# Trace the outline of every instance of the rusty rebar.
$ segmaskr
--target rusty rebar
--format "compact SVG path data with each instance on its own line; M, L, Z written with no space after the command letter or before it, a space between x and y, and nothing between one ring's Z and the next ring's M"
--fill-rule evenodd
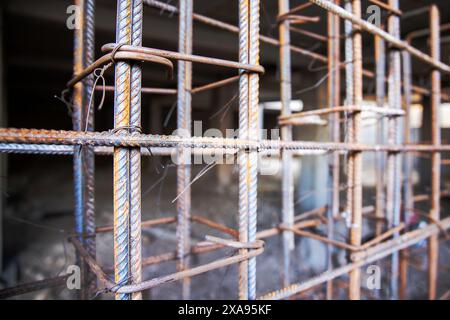
M404 142L408 144L412 143L411 120L412 88L411 90L412 80L412 68L411 57L409 53L403 50L402 55L403 79L403 98L405 112L404 125ZM410 216L410 212L409 208L414 208L414 198L412 173L414 168L413 158L413 154L404 154L403 179L403 192L404 196L403 205L403 221L406 221ZM406 299L407 295L408 269L409 262L408 259L408 249L406 248L400 252L399 271L399 294L398 298L402 300Z
M359 152L354 152L349 155L349 172L352 171L349 184L350 188L351 196L350 202L351 206L350 245L357 246L361 245L362 229L362 154ZM363 100L362 67L362 33L359 25L353 24L353 31L353 103L358 106L362 105ZM357 268L350 272L349 276L350 280L349 285L349 298L353 300L360 300L360 270ZM361 113L357 112L351 115L352 120L351 124L353 127L351 141L358 143L361 138ZM361 0L352 0L352 7L353 15L357 18L361 17Z
M259 151L259 152L280 150L317 151L333 151L338 150L342 151L371 152L450 152L450 145L446 144L439 145L425 144L395 145L377 145L358 143L345 143L298 141L287 142L278 140L248 140L224 138L196 137L187 138L176 136L172 136L145 134L118 134L110 131L102 132L85 132L58 130L30 129L0 128L0 144L5 143L40 145L44 144L61 145L82 145L113 147L152 147L171 148L179 146L202 149L222 149L226 151L243 150Z
M94 203L94 153L92 148L88 147L74 153L74 185L75 207L75 229L77 233L92 232L95 228ZM94 58L94 0L77 0L76 5L81 8L80 15L80 28L75 31L74 54L74 74L76 74L92 63ZM89 112L88 104L93 88L93 75L90 75L75 87L73 93L73 108L72 117L74 130L82 130L86 129L93 132L94 115ZM93 284L92 281L92 275L85 264L79 259L77 259L82 271L82 289L79 296L83 299L87 299L90 295ZM95 255L95 243L94 239L83 239L84 243L92 255Z
M440 119L439 112L441 101L441 72L436 68L431 71L431 128L432 144L436 146L441 145ZM437 152L433 152L431 162L432 162L431 175L431 200L430 219L439 220L440 216L440 200L441 154ZM439 245L437 236L433 236L429 239L428 246L428 254L429 272L428 277L429 293L428 291L430 301L436 299L437 295L438 258L439 256ZM432 5L430 9L430 39L431 55L433 59L440 60L440 13L437 5Z
M383 108L385 105L386 88L385 84L386 72L386 49L384 40L378 36L374 36L374 40L376 69L375 73L376 75L376 100L378 108ZM376 202L375 206L376 210L375 215L379 218L383 218L385 215L385 189L384 179L385 157L383 153L378 153L377 156L376 196ZM377 134L376 141L379 145L384 143L384 119L380 119L382 120L377 122ZM382 230L382 225L377 222L376 229L376 234L379 235Z
M386 198L386 206L387 218L390 228L397 226L400 222L401 190L401 155L397 153L388 153L387 160ZM401 52L395 47L390 47L389 56L390 61L388 79L388 99L389 107L393 109L401 109ZM398 290L399 258L398 253L393 253L391 263L390 288L390 294L392 299L398 299ZM400 122L396 119L392 118L388 120L388 144L400 144L401 135L399 130ZM400 38L400 20L398 16L394 15L390 15L388 19L388 28L389 34L398 39ZM394 8L398 8L399 4L398 0L389 0L389 5Z
M257 152L250 150L242 150L239 156L239 228L240 236L239 241L244 243L254 241L256 236L257 212ZM248 0L240 0L239 5L239 23L240 27L239 40L239 63L259 66L259 0L250 1ZM253 140L258 138L257 125L258 127L259 99L259 75L255 72L251 73L241 73L239 88L239 137ZM251 258L248 263L244 262L240 264L239 285L239 297L242 299L256 299L256 258ZM247 249L241 249L242 254L246 254Z
M330 12L328 12L328 70L329 74L328 81L328 108L331 109L336 106L340 105L340 68L337 67L340 65L340 22L338 17ZM333 152L329 157L329 167L328 184L331 188L332 192L329 192L328 199L329 206L327 209L327 217L328 221L327 228L327 237L331 239L334 238L334 218L338 217L339 213L340 199L340 161L338 152ZM340 142L340 117L338 113L330 114L329 121L329 140L335 142ZM333 249L332 245L327 245L327 270L333 270ZM326 292L327 300L333 300L333 280L327 281ZM333 2L338 4L339 0Z
M292 114L290 106L292 94L291 73L291 52L289 48L290 44L290 20L284 20L279 26L280 46L279 50L280 64L280 77L281 113L281 117L288 117ZM294 215L294 183L292 171L292 155L290 151L283 151L282 154L282 222L290 227L293 223ZM291 253L294 248L294 236L291 230L283 230L283 263L281 275L281 279L283 286L287 286L290 282L290 273ZM292 126L286 125L281 128L281 138L285 141L292 141ZM280 17L289 11L289 0L278 0L278 13Z
M177 251L178 261L177 270L182 271L189 268L189 259L185 257L190 247L190 220L191 198L190 185L191 181L190 152L189 148L179 148L177 156L177 194L181 195L177 198L177 215L178 219L176 235L177 237ZM181 136L191 137L191 98L192 76L192 62L178 61L178 85L177 108L177 126ZM183 54L192 55L192 50L193 22L192 23L193 4L193 0L180 0L179 33L179 52ZM182 282L182 299L189 299L190 295L190 278L184 278Z
M114 196L114 246L115 280L116 284L129 284L131 276L130 273L130 196L131 192L130 187L130 148L120 148L118 147L114 149L114 171L113 180L114 188L113 192ZM131 65L127 62L120 61L115 66L115 89L114 126L118 135L122 135L128 132L126 128L130 126L131 75ZM132 0L118 0L117 5L117 20L116 41L120 44L132 44L133 22L133 5ZM131 294L117 294L115 299L126 300L131 299Z

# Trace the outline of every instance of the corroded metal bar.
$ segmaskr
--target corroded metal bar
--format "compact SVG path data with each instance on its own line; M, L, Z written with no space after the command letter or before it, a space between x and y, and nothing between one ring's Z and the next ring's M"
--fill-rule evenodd
M130 149L129 160L130 192L129 196L130 210L130 283L135 284L142 282L142 262L141 219L141 158L140 147ZM141 65L135 62L131 65L130 110L130 116L129 123L131 127L140 128L141 124L141 86L142 74ZM143 5L142 0L133 0L132 5L132 29L131 44L134 46L141 46L143 34ZM141 292L136 292L131 295L132 300L141 300L142 296ZM136 135L136 131L131 133Z
M354 74L353 69L354 69L353 34L353 26L350 21L344 20L345 42L344 47L346 67L345 68L345 86L346 90L345 95L345 101L347 106L354 105ZM353 214L353 175L354 159L346 153L346 164L347 182L348 188L346 194L346 215L350 218ZM348 115L344 114L347 124L344 130L347 130L347 135L345 138L345 142L353 143L354 141L353 117L348 117ZM344 0L344 5L345 9L350 12L352 11L352 1L348 0Z
M113 181L114 215L114 252L115 274L115 283L118 285L124 285L130 283L130 197L130 148L115 147L114 152ZM127 62L120 61L115 66L115 72L114 127L118 135L122 135L126 134L128 130L124 129L130 126L131 72L131 65ZM132 39L133 7L132 0L118 0L117 5L117 19L116 42L122 44L132 44ZM126 300L131 299L131 294L117 294L115 299Z
M162 65L166 67L171 75L173 67L172 62L166 58L156 55L150 53L133 51L119 50L117 52L113 52L105 54L89 65L85 68L81 70L67 83L67 87L71 88L84 79L94 73L96 69L105 68L114 63L117 63L121 61L130 62L130 61L145 62L150 62ZM120 48L126 47L123 44ZM131 48L135 48L132 45Z
M334 106L327 108L301 112L295 113L288 116L282 116L278 118L282 121L285 120L312 116L313 115L326 115L332 113L349 112L347 113L358 112L362 112L364 111L371 112L390 117L395 117L402 116L406 113L402 110L393 110L390 108L381 107L359 106L354 105L340 106Z
M189 257L184 258L190 247L190 226L191 194L189 186L191 182L190 151L188 148L179 148L177 156L177 194L181 194L177 200L177 217L178 221L176 234L177 240L177 270L182 271L189 268ZM191 137L191 98L192 76L192 62L178 61L178 86L177 109L177 125L180 135L186 137ZM193 25L192 21L193 5L193 0L181 0L179 4L179 52L183 54L192 55L192 41ZM184 278L182 282L182 299L189 299L190 295L190 278Z
M66 285L68 279L70 275L64 275L51 278L37 281L29 283L21 284L13 287L5 288L0 290L0 299L6 299L20 295L41 290L46 289L60 287Z
M85 163L86 161L85 184L85 206L86 226L84 232L89 233L95 230L95 154L92 147L83 148ZM85 45L84 44L85 58L84 67L91 64L94 60L95 50L95 7L94 0L85 0L84 5L84 17L85 15L84 32L85 36L83 38ZM89 131L94 131L94 113L89 111L89 99L93 93L93 76L91 75L85 79L84 84L85 93L84 94L84 108L85 128ZM95 257L96 252L95 239L87 239L86 244L88 251Z
M221 87L238 81L239 80L239 76L232 76L234 77L229 77L229 78L217 81L204 85L193 88L191 91L192 94L195 94L203 92L207 90L209 90Z
M248 242L252 243L257 241L257 185L258 163L258 152L254 150L249 152L248 165L249 170L248 191ZM248 58L251 65L260 65L260 43L259 39L260 29L260 0L251 0L249 4L249 53ZM250 140L254 141L259 138L258 126L259 122L258 118L259 114L259 73L254 72L249 75L249 93L248 116L248 136ZM248 273L248 298L252 300L256 299L256 256L249 258Z
M237 139L219 138L197 137L186 138L177 136L154 135L148 134L120 134L109 132L85 132L57 130L0 128L0 144L7 143L12 143L38 145L46 144L61 145L85 145L111 147L152 147L171 148L180 146L203 149L224 149L224 151L237 150L252 150L262 152L286 149L289 150L298 150L300 155L304 151L332 151L336 150L347 151L370 152L450 152L450 145L446 144L440 145L421 144L401 145L369 145L361 143L344 143L297 141L287 142L276 140L261 140L257 141Z
M239 242L248 243L248 211L249 207L248 198L248 176L249 174L248 161L249 163L248 154L245 150L241 150L238 156L239 174L238 182L239 188L239 216L238 220L239 238ZM248 63L249 47L249 0L239 0L239 61L242 63ZM241 73L239 84L239 138L248 140L248 136L249 84L249 75L245 73ZM249 296L248 285L248 260L243 260L239 265L238 296L240 300L248 300ZM246 254L248 250L244 249L239 249L240 254Z
M400 223L401 189L401 156L397 153L388 153L387 160L386 202L386 209L389 228L393 228ZM389 107L393 109L401 109L401 53L396 47L391 47L389 54L390 61L388 79L388 97ZM399 258L398 253L393 253L391 261L390 288L390 294L392 299L398 299L398 288ZM400 135L399 128L400 124L397 119L391 118L388 123L388 144L396 144L400 143ZM388 19L388 28L389 34L398 39L400 38L400 19L395 15L390 15ZM389 0L390 7L398 8L399 4L398 0Z
M245 243L254 241L256 236L257 202L257 153L250 150L242 150L238 156L239 170L239 241ZM259 65L259 0L250 1L248 0L240 0L239 5L239 24L240 28L239 37L239 60L241 64L246 64ZM257 128L258 124L259 80L258 74L254 73L244 73L241 71L239 90L239 137L250 140L257 139L258 135ZM239 267L239 299L254 299L256 294L256 259L251 259L248 261L243 261ZM242 255L246 254L247 249L240 249Z
M384 40L378 36L375 36L374 39L376 71L376 100L378 108L384 108L385 104L385 94L386 90L385 86L386 62L386 49ZM385 155L379 152L376 159L377 163L376 190L376 202L375 209L376 207L375 215L379 218L384 218L385 214L385 192L384 190L385 186L384 182L385 172L384 170L385 166ZM378 144L384 144L384 119L380 119L377 123L377 135L376 140ZM383 225L377 222L376 229L376 233L377 235L381 234Z
M438 68L434 68L431 73L431 127L432 144L436 146L441 145L441 140L440 119L439 112L441 100L441 74ZM441 154L437 152L433 152L431 162L432 162L431 179L431 202L430 219L437 221L440 217L440 200ZM433 235L429 240L428 245L428 259L429 267L428 280L429 290L428 294L431 301L437 298L438 259L439 255L439 245L437 236ZM430 9L430 38L431 56L436 60L440 60L441 56L440 51L440 13L437 5L432 5Z
M0 153L13 154L32 154L55 155L74 155L74 148L69 145L24 144L8 143L0 143ZM195 155L216 155L220 152L224 155L233 155L237 153L239 149L229 149L201 147L199 148L191 148L192 154ZM176 152L176 148L172 147L152 147L150 151L146 146L141 149L141 156L173 156ZM326 152L322 150L292 150L293 155L297 157L307 155L320 155ZM113 154L113 147L97 146L93 148L96 154L105 156ZM260 154L274 157L279 156L279 152L274 149L267 149L265 150L260 150Z
M169 218L161 218L144 221L141 222L141 226L142 228L147 227L153 227L159 225L168 224L176 222L176 219L172 217L167 217ZM97 227L95 231L96 235L98 233L105 233L110 232L114 230L113 226L103 226L101 227Z
M362 154L359 152L354 152L349 155L349 161L353 162L349 166L349 170L352 170L349 186L351 194L351 208L350 245L357 246L361 245L362 231ZM353 102L356 106L360 106L363 102L362 65L362 33L359 25L353 24L353 31ZM350 280L349 285L349 298L353 300L360 300L360 270L357 268L350 272L349 276ZM361 138L361 113L357 112L351 115L352 121L351 125L353 126L351 141L358 143ZM352 5L353 15L359 19L361 16L361 0L353 0Z
M339 18L330 12L328 12L328 70L329 74L328 81L328 108L331 109L340 104L340 23ZM327 210L327 217L328 221L327 228L327 238L334 239L334 218L338 217L339 213L340 199L340 190L339 186L340 178L340 161L338 152L333 152L329 157L329 169L328 184L331 188L331 192L329 192L328 199L329 206ZM338 113L330 114L329 120L330 124L329 129L329 140L335 142L340 142L340 117ZM327 266L328 270L333 270L333 253L334 249L331 244L327 246ZM326 294L327 300L333 300L333 281L329 280L326 286ZM339 3L339 0L334 0L334 3Z
M94 153L92 147L87 147L74 153L74 179L75 201L75 229L77 233L84 233L93 231L95 227L94 204ZM75 32L74 65L74 75L84 69L94 61L94 0L77 0L75 4L81 9L78 23L79 27ZM73 95L74 106L72 116L74 130L86 130L93 131L93 114L89 112L89 101L92 94L93 86L93 74L86 78L74 88ZM93 276L89 271L86 265L78 259L82 272L82 289L79 296L83 299L88 299L91 293ZM84 239L82 240L91 254L95 255L95 239Z
M412 68L411 57L409 53L405 51L402 52L403 81L404 85L403 90L405 114L404 123L404 140L406 144L412 143L412 135L410 123L411 121L411 109L412 91L411 87L412 83ZM403 179L403 191L404 195L403 216L403 221L407 221L410 216L411 212L414 208L414 198L412 174L414 167L413 158L413 154L404 154ZM408 249L400 250L399 283L399 299L404 300L407 296L407 286L409 262L408 255Z
M319 34L314 33L309 31L294 27L289 27L289 30L295 33L296 33L310 37L316 40L318 40L322 42L327 42L328 40L326 36L323 36Z
M139 46L125 45L119 49L118 53L121 52L138 53L146 55L152 55L168 59L179 60L189 62L199 63L230 68L235 69L242 69L251 72L260 73L264 73L264 68L259 65L254 65L250 63L241 63L233 61L215 58L201 56L170 51L153 48L143 47ZM108 52L113 51L117 44L107 44L102 47L102 51Z
M83 154L79 148L81 147L76 147L77 151L73 153L74 157L73 164L74 205L75 227L75 232L79 234L83 234L85 225L84 206L84 201L83 162ZM73 131L79 131L82 129L83 105L83 83L78 83L73 90L73 102L72 115ZM74 74L78 73L84 68L83 59L84 58L83 47L84 43L83 38L84 35L82 27L75 30L74 45ZM78 255L75 262L80 266L83 285L85 289L87 284L86 278L87 266ZM80 299L87 299L87 291L82 289L79 293ZM84 9L84 0L78 0L75 3L80 9L81 5ZM78 19L82 24L84 20L82 14ZM82 240L81 236L79 239Z
M143 93L153 94L164 95L173 95L177 94L177 90L176 89L166 88L142 88L141 91ZM109 91L114 91L114 86L96 86L96 91L104 91L102 90Z
M280 61L280 77L281 113L281 117L291 116L291 110L290 106L292 93L291 74L291 56L289 47L290 45L290 34L289 30L290 24L290 20L285 20L279 24L280 49L279 53ZM293 223L294 213L294 184L292 170L292 155L290 151L282 151L282 222L290 227ZM283 268L281 273L282 277L281 279L284 286L287 286L290 282L290 260L291 253L294 248L294 236L291 230L284 230L282 235L283 239ZM286 125L281 128L281 138L285 141L292 141L292 126ZM278 13L280 17L289 11L289 0L278 0Z
M386 158L384 153L376 153L376 169L377 167L376 180L375 217L376 217L375 232L377 236L381 236L385 222L385 172ZM376 102L378 108L385 108L386 88L386 49L385 42L380 36L374 36L375 73L376 77L375 81L376 85ZM379 119L376 124L377 133L376 136L376 142L382 145L385 141L385 119ZM381 292L377 291L375 295L379 298L381 296ZM384 26L379 26L384 29Z

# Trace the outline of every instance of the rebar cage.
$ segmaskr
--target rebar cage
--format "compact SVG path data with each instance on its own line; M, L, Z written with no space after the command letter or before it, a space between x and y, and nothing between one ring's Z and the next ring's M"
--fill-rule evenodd
M68 83L66 93L72 110L73 131L0 128L0 150L5 153L73 154L73 166L76 230L70 240L75 247L82 274L81 298L86 299L99 290L114 294L117 299L142 299L141 292L169 282L181 281L182 299L190 298L190 277L233 264L239 264L239 299L283 299L295 296L325 283L327 299L333 299L333 279L349 273L348 298L361 299L361 266L391 256L391 293L393 298L406 298L408 248L424 239L428 240L428 259L429 299L436 299L439 233L450 227L450 218L440 219L440 186L441 152L450 152L450 146L441 144L438 112L442 99L449 99L441 91L441 72L450 73L450 67L440 61L440 21L438 8L434 5L410 14L429 14L430 27L418 36L430 36L431 52L426 54L411 46L412 35L405 41L400 39L400 20L402 16L398 0L370 1L387 12L387 30L361 19L361 0L311 0L290 9L289 0L278 0L279 40L259 34L260 0L239 0L239 27L193 12L193 0L180 0L178 7L155 0L117 0L116 42L102 46L104 56L94 60L95 0L75 0L75 4L82 8L80 28L75 31L74 76ZM237 230L202 217L191 215L191 175L190 158L193 153L207 154L218 150L237 157L239 171L239 205ZM204 138L191 136L191 95L220 87L235 82L239 82L239 138ZM177 157L177 215L172 217L141 221L141 156L169 155L175 151ZM294 217L294 186L292 163L295 155L303 155L311 150L320 150L329 152L329 184L332 191L327 206ZM259 81L265 70L259 63L260 41L279 49L281 110L279 120L281 140L258 139ZM302 112L291 112L291 54L328 64L328 108ZM257 198L258 154L280 152L282 164L282 223L274 228L257 232ZM169 136L144 134L141 129L141 93L177 95L177 125L187 134ZM290 282L290 254L294 246L294 237L307 237L324 242L327 246L328 271L301 283ZM414 196L410 174L415 152L430 152L432 159L431 182L430 209L427 215L428 226L406 231L405 220L419 198ZM239 62L192 55L193 21L236 34L239 38ZM179 51L175 52L142 46L144 5L179 17ZM95 154L111 154L114 164L114 226L95 226ZM257 297L256 292L256 256L264 257L264 238L282 235L284 260L280 265L283 288ZM95 132L91 99L99 78L110 66L115 69L114 97L114 128L106 132ZM410 122L411 96L413 92L431 96L432 144L412 144ZM177 246L175 252L142 258L141 228L176 223ZM376 152L379 171L374 209L363 207L362 170L362 152ZM142 88L141 76L145 63L160 64L172 74L176 60L178 89ZM293 139L292 127L307 124L310 115L328 116L329 142L297 141ZM196 88L192 88L192 63L207 64L238 70L236 76ZM362 111L369 111L387 119L387 141L380 135L375 146L361 143ZM96 233L114 232L114 281L96 260ZM349 242L334 240L334 222L341 217L340 190L341 165L346 167L346 202L343 206L349 219ZM311 33L294 26L316 21L314 17L298 14L313 4L327 10L328 28L326 36ZM65 283L68 274L59 277L22 285L0 291L3 298ZM324 56L293 45L290 41L291 31L328 43L328 55ZM412 85L412 57L431 66L431 89ZM362 32L373 34L376 60L376 72L362 69ZM190 266L190 255L214 251L228 247L237 249L236 254L199 266ZM142 268L171 260L177 261L177 273L151 279L142 279ZM224 238L207 236L204 242L192 244L190 240L191 223L199 223L224 233ZM363 107L363 77L375 78L377 107ZM363 218L377 220L377 237L362 243ZM331 255L336 248L349 252L351 263L338 267L333 266ZM324 223L327 229L327 237L302 229ZM341 115L345 116L348 128L347 139L343 141L340 127ZM345 20L343 38L340 29L340 19ZM342 42L345 54L343 62L340 56ZM388 107L384 107L386 82ZM341 87L345 89L345 99L341 99ZM345 70L345 79L341 79L341 69ZM386 180L380 173L386 169ZM347 154L342 164L341 153ZM390 66L386 75L386 60ZM308 219L314 215L323 219Z

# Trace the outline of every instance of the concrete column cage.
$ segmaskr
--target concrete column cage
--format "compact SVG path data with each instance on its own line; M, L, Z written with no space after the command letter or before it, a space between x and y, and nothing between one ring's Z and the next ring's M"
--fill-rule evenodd
M400 40L400 21L403 15L398 0L371 1L387 13L381 27L362 19L361 0L310 0L291 8L289 0L278 0L279 39L260 35L260 0L239 0L238 27L194 12L195 0L182 0L175 6L154 0L117 0L116 42L102 45L102 56L95 60L95 0L75 0L81 9L81 28L75 31L74 76L67 84L73 103L73 131L0 128L0 153L72 155L75 192L75 234L69 239L77 251L77 263L81 266L83 287L80 298L87 299L100 290L121 299L142 299L142 292L169 282L180 282L180 298L188 299L191 295L191 282L196 275L235 264L239 265L237 299L283 299L299 297L307 290L325 288L327 300L336 297L336 279L344 275L349 299L362 299L361 266L390 257L390 294L393 299L406 298L408 248L423 240L428 240L429 299L437 298L439 232L450 228L450 218L440 219L440 197L441 153L450 153L450 145L441 144L438 114L441 101L449 98L441 92L441 73L450 74L450 66L441 62L439 9L433 5L423 12L429 12L430 27L419 35L429 36L431 51L425 54L411 45L412 39ZM219 149L237 159L239 192L237 217L239 228L235 229L191 214L191 177L190 160L194 153L208 154ZM204 138L191 136L191 98L197 93L222 87L232 83L239 83L239 136L235 139ZM177 154L177 212L171 217L141 221L141 157L168 155ZM329 154L328 186L330 190L326 207L295 215L292 162L311 151L323 151ZM260 42L279 50L281 113L278 119L282 134L280 140L263 140L257 131L258 127L260 78L264 77L264 68L260 63ZM297 112L291 110L292 90L291 55L322 62L328 70L328 108ZM277 154L281 160L281 224L271 229L257 231L258 155ZM169 136L146 134L141 129L141 94L177 95L177 126L184 134ZM418 153L429 153L432 159L430 204L427 227L412 230L407 227L407 217L414 209L414 194L409 176L414 168L413 157ZM235 34L239 50L237 62L192 54L194 21ZM179 17L178 52L142 46L142 37L146 27L142 22L146 9L154 9ZM99 227L95 225L95 158L99 154L113 157L114 226ZM290 268L295 241L299 237L312 238L327 245L327 271L305 281L293 278ZM97 70L110 68L115 74L115 85L106 89L114 92L114 128L106 132L95 132L91 99ZM275 291L261 294L258 289L256 257L259 263L264 261L264 238L281 236L280 286ZM141 229L176 223L177 246L174 251L156 256L142 257ZM411 141L409 122L412 93L430 96L432 141L428 144ZM363 153L377 153L377 167L387 173L377 175L376 194L372 208L363 206ZM177 62L177 89L141 87L142 70L148 64L159 64L172 74ZM295 126L316 124L308 122L311 116L326 116L329 129L329 142L297 141L292 134ZM194 88L192 68L196 63L234 69L237 73L232 77ZM112 232L114 240L114 281L96 259L96 234ZM380 134L375 145L362 144L362 114L367 111L387 120L387 139ZM64 284L68 274L58 277L0 290L0 298ZM320 35L301 29L302 24L317 22L317 17L308 16L308 8L315 5L323 8L328 22L327 35ZM329 53L325 56L297 47L290 37L292 32L327 43ZM430 66L431 89L412 85L412 58ZM377 63L374 72L363 68L362 33L373 35ZM168 261L176 261L177 272L150 279L142 279L142 269ZM194 265L189 256L220 250L224 248L235 248L234 254L202 265ZM220 231L224 237L205 236L205 241L195 244L190 233L191 224L196 223ZM371 107L364 105L363 78L376 79L377 106ZM348 241L337 241L334 227L344 212L347 216ZM364 221L376 221L377 237L363 242ZM338 250L347 252L350 262L336 267L331 256ZM325 225L326 235L303 230L317 224ZM384 103L387 87L387 108ZM346 54L341 58L341 46Z

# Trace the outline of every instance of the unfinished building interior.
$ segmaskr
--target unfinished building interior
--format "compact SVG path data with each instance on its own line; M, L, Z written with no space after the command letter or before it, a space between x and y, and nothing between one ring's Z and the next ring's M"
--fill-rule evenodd
M0 299L241 299L245 300L300 299L450 299L450 246L448 241L450 181L450 114L449 81L450 5L448 1L362 0L13 0L0 3L0 116L1 223L0 240Z

